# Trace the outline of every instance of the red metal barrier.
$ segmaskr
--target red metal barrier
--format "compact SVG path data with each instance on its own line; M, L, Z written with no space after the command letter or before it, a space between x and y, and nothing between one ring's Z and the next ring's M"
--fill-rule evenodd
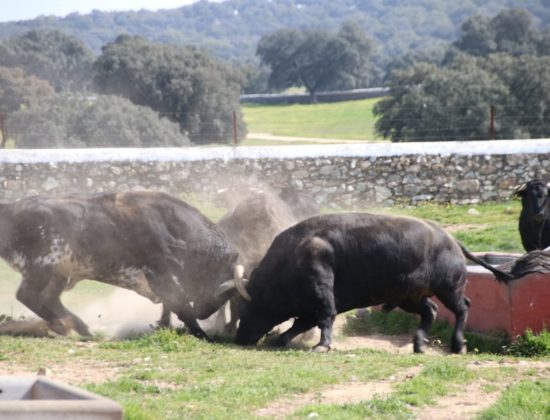
M472 300L466 327L472 331L486 332L503 331L512 337L523 334L526 329L530 329L534 332L540 332L545 328L550 331L550 274L530 274L512 282L508 285L498 283L490 271L478 266L468 266L468 282L466 288L466 295ZM435 299L439 305L438 317L450 321L454 326L454 315Z

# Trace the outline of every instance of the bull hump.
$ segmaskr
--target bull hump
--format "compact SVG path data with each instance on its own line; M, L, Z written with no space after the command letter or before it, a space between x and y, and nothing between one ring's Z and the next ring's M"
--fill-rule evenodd
M307 250L311 255L315 256L320 254L320 253L328 251L332 249L330 243L326 240L317 236L308 239L304 245Z

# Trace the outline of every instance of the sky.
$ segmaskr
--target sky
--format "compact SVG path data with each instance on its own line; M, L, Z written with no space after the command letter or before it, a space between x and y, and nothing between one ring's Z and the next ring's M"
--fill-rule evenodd
M35 18L41 15L53 15L62 17L74 12L85 14L90 12L95 9L102 11L121 11L146 9L154 11L154 10L175 8L191 4L198 0L76 0L0 0L0 22L22 20Z

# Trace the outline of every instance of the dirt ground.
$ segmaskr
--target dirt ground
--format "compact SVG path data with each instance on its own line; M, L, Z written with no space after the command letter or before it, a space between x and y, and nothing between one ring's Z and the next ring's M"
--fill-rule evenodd
M302 407L316 404L354 404L377 397L388 397L392 392L395 385L411 379L421 371L421 367L413 367L381 380L366 383L358 382L351 382L328 387L319 391L288 397L278 400L259 410L254 414L271 418L282 418ZM496 402L503 391L518 378L511 376L507 380L496 383L488 381L482 378L472 381L457 393L448 395L437 400L435 405L413 409L415 417L424 420L449 419L465 419L472 418L478 413L489 407ZM338 316L335 325L335 341L333 347L333 351L342 351L365 348L383 350L393 354L411 354L413 350L412 339L410 335L389 336L377 334L368 336L354 337L346 337L341 333L345 322L344 316ZM520 373L529 369L535 373L533 377L548 378L550 371L550 361L488 362L477 361L468 366L469 369L494 368L506 366L515 367ZM446 352L437 348L428 348L427 354L445 356ZM307 338L307 344L314 344L318 338L318 332ZM311 412L310 416L315 417L315 413Z
M421 371L421 367L413 367L386 378L366 383L357 381L330 386L315 392L296 395L276 400L267 406L258 410L255 415L272 418L282 418L307 405L358 403L378 396L382 398L392 394L395 385L411 379ZM458 392L441 398L434 405L412 409L416 418L424 419L464 419L471 418L494 403L505 389L516 379L512 376L501 382L489 384L485 379L480 378L469 383ZM37 373L6 360L0 360L0 372L5 375L45 375L52 379L75 385L83 383L98 383L114 379L125 370L125 366L108 364L104 362L98 363L79 361L68 361L41 368ZM348 337L343 336L342 329L345 323L345 316L339 316L335 322L334 341L331 351L344 351L365 348L387 351L392 354L412 354L411 336L389 336L379 335ZM548 377L550 370L550 361L520 361L496 362L478 361L470 364L468 368L473 370L481 368L495 368L505 366L515 367L519 373L528 369L538 377ZM307 334L294 344L301 347L314 345L319 338L318 330ZM75 342L76 347L92 347L98 344L93 342ZM445 352L441 349L433 348L428 350L429 354L445 356ZM310 416L316 417L313 411Z

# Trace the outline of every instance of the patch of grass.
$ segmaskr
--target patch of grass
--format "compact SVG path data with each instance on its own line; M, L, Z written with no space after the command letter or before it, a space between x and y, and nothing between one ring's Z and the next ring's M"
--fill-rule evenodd
M204 215L211 220L215 222L221 218L227 211L227 209L222 207L218 206L210 201L193 193L181 194L181 199L192 206L196 208Z
M345 404L339 405L335 404L317 405L311 405L296 411L293 418L306 418L315 416L320 418L333 419L361 419L365 418L388 419L404 419L413 418L412 412L407 404L400 399L395 397L383 398L376 397L360 404Z
M539 381L523 381L508 388L501 397L496 404L483 412L477 418L482 420L499 419L546 419L550 418L550 379Z
M414 315L406 313L402 311L396 310L389 312L361 310L360 312L348 314L343 331L346 335L360 335L378 333L391 335L395 335L412 333L418 328L419 322L419 318Z
M418 355L390 355L382 351L360 350L323 354L293 350L274 350L264 347L244 348L222 343L210 343L169 330L160 330L150 334L123 340L98 340L85 344L69 338L39 339L0 336L0 369L7 365L23 367L32 373L43 367L51 369L53 379L61 372L73 372L72 384L115 400L123 405L126 418L138 419L161 418L252 418L256 410L289 395L315 392L327 386L342 383L383 380L414 366L423 366L422 372L406 382L398 382L395 393L386 399L377 398L357 405L314 406L300 411L299 416L307 416L312 411L329 418L407 418L410 414L410 405L432 404L439 396L446 395L470 380L474 374L465 367L474 360L499 360L492 356L465 355L458 357L449 357ZM86 374L87 369L111 371L111 375L103 381L89 384ZM494 382L513 373L488 367Z
M354 313L350 313L346 319L346 323L343 329L344 334L351 336L356 335L363 335L376 333L389 335L412 334L418 329L420 321L419 316L396 309L388 313L380 311L367 311L361 310L359 314ZM481 334L469 331L465 331L464 335L466 339L468 351L474 353L484 353L501 354L505 353L510 341L505 333L497 331L491 334ZM433 345L447 347L452 335L453 327L445 321L436 321L430 331L430 340Z
M467 342L467 348L469 352L476 353L481 353L502 354L506 352L507 347L510 343L510 340L506 333L501 331L495 331L490 333L484 334L469 331L465 331L465 338Z
M290 146L318 144L317 142L313 141L295 140L297 141L283 141L266 139L260 138L248 137L239 144L242 146L279 146L283 145Z
M531 330L527 330L523 335L519 336L510 344L509 353L515 356L531 357L536 356L550 356L550 332L545 330L535 335Z
M475 379L475 374L466 368L465 359L441 358L428 358L424 356L416 356L419 362L425 365L422 371L411 379L401 383L397 383L392 394L387 398L381 398L377 397L358 404L330 404L310 405L297 411L294 417L307 417L315 412L320 418L351 419L357 419L370 417L377 418L413 418L410 406L420 406L434 404L437 399L457 390L464 384Z
M452 235L471 251L492 251L501 252L520 253L524 252L518 231L517 223L503 223L500 225L494 225L475 231L457 231Z
M375 208L366 210L376 213L397 214L411 216L434 221L448 231L471 251L478 252L488 251L524 253L518 229L518 220L521 209L521 203L517 201L499 203L485 203L477 205L452 205L432 203L427 203L416 206L396 206L389 208ZM469 211L474 208L475 212Z
M443 396L457 389L460 385L468 382L474 379L475 375L465 367L464 360L458 361L447 358L437 360L432 360L430 364L424 368L421 373L405 383L398 385L395 396L410 405L417 406L433 404L436 398Z
M415 363L412 357L403 357L398 360L389 360L384 352L356 351L353 358L346 353L318 354L296 350L276 351L261 348L247 349L230 345L208 343L186 335L181 335L169 330L163 330L130 340L115 340L97 343L90 347L75 347L73 341L65 339L43 340L18 339L10 337L0 337L1 354L14 363L28 366L33 371L45 366L56 372L60 360L64 371L92 364L121 367L119 377L99 384L85 384L86 377L81 378L86 388L93 392L115 399L131 410L155 414L155 418L165 418L168 412L183 414L189 417L226 418L227 412L236 417L248 417L251 411L267 404L273 399L285 395L310 391L332 384L354 380L367 381L393 375L399 369Z
M281 136L365 140L384 140L374 131L375 118L372 111L374 106L381 98L370 99L332 103L280 105L266 105L246 104L242 106L244 117L249 133L267 133Z

